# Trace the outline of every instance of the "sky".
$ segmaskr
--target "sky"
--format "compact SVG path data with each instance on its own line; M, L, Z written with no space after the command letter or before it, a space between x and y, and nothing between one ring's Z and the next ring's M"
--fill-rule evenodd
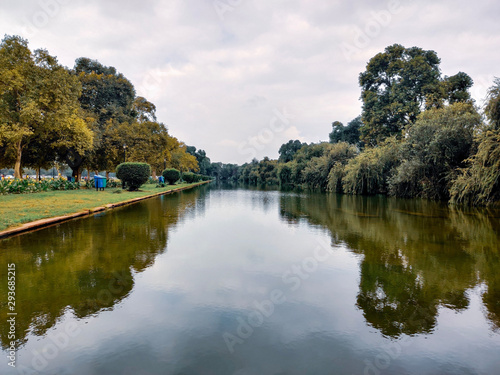
M45 48L65 66L72 68L77 57L88 57L108 66L113 66L134 84L137 94L156 104L158 120L166 125L170 134L190 145L205 150L212 161L241 164L255 158L277 158L280 145L293 138L308 142L326 141L333 121L349 122L361 113L359 78L370 58L394 43L436 51L441 60L441 74L450 76L462 71L470 75L475 83L470 92L478 105L483 105L487 89L500 74L500 3L495 0L460 1L394 0L383 1L297 0L122 0L118 1L92 0L2 0L0 7L0 33L28 38L30 49Z

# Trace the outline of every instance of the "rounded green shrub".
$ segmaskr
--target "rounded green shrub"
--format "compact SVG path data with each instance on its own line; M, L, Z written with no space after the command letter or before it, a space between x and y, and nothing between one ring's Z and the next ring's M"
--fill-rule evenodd
M149 164L145 163L137 163L127 162L121 164L117 166L116 171L116 175L122 182L124 186L130 191L138 190L140 186L147 182L150 176L151 172L151 168Z
M179 170L172 168L168 169L167 169L162 172L162 176L164 177L165 181L169 183L171 185L175 184L180 178L181 175Z
M191 172L186 172L182 174L182 176L183 180L187 183L191 183L195 182L196 178L196 174L195 174Z

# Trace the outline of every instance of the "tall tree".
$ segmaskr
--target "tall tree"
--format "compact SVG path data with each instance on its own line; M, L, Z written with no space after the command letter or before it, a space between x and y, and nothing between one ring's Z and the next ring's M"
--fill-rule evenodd
M428 95L436 91L440 84L440 72L439 68L440 60L434 51L426 51L418 47L406 48L401 45L396 44L386 48L385 52L377 54L369 62L365 72L360 74L359 80L362 90L361 98L363 102L362 120L364 125L362 129L362 138L367 144L374 145L391 135L400 135L405 126L415 121L418 115L425 106Z
M34 140L44 140L43 144L50 148L59 147L72 147L81 152L91 147L92 141L92 134L88 127L79 110L78 98L81 92L81 87L78 81L64 68L58 64L56 58L51 56L44 50L37 50L33 53L29 50L27 41L17 36L6 36L0 46L0 128L2 135L2 142L6 143L8 148L15 151L15 177L20 179L22 170L21 166L23 153L28 144Z
M67 162L73 169L73 174L77 176L81 167L86 162L92 169L101 170L113 170L120 161L118 155L122 155L124 143L116 138L122 127L132 124L135 120L134 115L143 118L148 116L144 107L148 103L145 99L138 101L134 108L135 90L131 82L127 79L113 67L107 67L97 61L82 57L76 60L74 71L82 85L82 93L80 100L82 108L94 119L92 129L94 133L94 148L92 152L83 155L70 149L67 155Z
M453 76L441 78L439 66L440 60L434 51L427 51L417 47L407 48L396 44L386 48L385 52L377 54L369 62L365 72L360 74L359 80L362 90L361 98L363 102L361 137L364 142L372 146L378 144L386 138L395 135L400 137L404 128L414 123L422 110L434 108L439 108L459 102L473 103L468 89L473 85L472 78L465 73L460 72Z
M156 113L156 106L152 103L148 101L143 97L136 97L132 105L132 116L138 120L136 121L143 122L157 122Z

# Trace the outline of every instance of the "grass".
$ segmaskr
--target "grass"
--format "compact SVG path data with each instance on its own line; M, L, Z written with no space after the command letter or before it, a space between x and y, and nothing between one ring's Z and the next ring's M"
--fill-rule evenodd
M130 192L124 191L120 188L108 188L103 191L97 191L94 189L85 189L65 191L52 191L28 194L13 194L0 196L0 231L21 225L25 223L45 218L60 216L90 209L112 203L116 203L139 197L145 196L186 186L193 185L189 184L184 183L175 185L169 185L163 188L157 188L152 184L146 184L141 187L139 191Z

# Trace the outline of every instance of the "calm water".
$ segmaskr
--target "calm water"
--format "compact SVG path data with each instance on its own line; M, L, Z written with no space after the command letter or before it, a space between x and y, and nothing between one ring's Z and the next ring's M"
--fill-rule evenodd
M3 350L0 374L185 374L249 375L264 374L500 374L500 220L498 212L458 210L430 202L273 191L219 189L206 187L149 201L0 241L1 339ZM7 264L15 262L17 271L16 331L17 369L8 367Z

